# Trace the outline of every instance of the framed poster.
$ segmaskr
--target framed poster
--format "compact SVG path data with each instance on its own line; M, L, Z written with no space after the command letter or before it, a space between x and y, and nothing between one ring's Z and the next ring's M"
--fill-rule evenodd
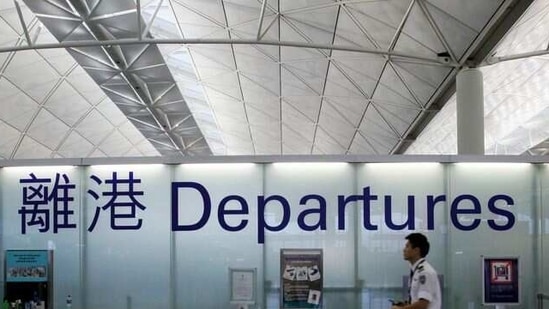
M254 268L246 269L248 268L229 268L229 274L230 288L231 294L230 301L231 303L248 304L255 304L256 300L256 269Z
M6 282L48 282L48 269L49 259L47 250L6 250L6 273Z
M19 305L23 308L37 308L48 309L53 307L53 251L49 250L6 250L4 262L4 301L13 306Z
M281 290L280 294L281 300L281 308L295 308L299 309L318 308L322 308L323 288L323 254L322 249L281 249L280 254L280 280Z
M520 272L519 265L519 257L486 257L482 256L483 282L483 305L516 305L520 304L520 280L519 276Z

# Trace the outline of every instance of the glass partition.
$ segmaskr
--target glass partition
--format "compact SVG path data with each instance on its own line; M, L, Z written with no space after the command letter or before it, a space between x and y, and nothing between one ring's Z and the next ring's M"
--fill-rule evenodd
M256 300L251 309L280 308L280 249L322 249L324 265L322 300L323 308L388 308L388 298L402 299L407 297L404 285L409 268L402 255L406 235L418 231L426 234L432 244L428 259L442 277L444 309L482 308L482 257L520 257L521 304L513 308L535 308L537 292L548 293L549 220L549 170L546 164L514 163L306 163L296 163L253 163L102 165L18 167L0 168L0 246L3 259L6 250L52 250L54 259L53 296L55 308L63 307L69 294L75 307L120 309L163 308L177 309L232 308L229 269L253 269L257 275Z
M85 253L83 266L85 295L83 308L130 308L134 309L157 308L168 308L170 304L170 275L172 270L170 266L170 207L169 203L170 189L169 165L139 165L129 166L120 166L94 166L86 167L82 174L86 185L83 189L85 196L83 201L86 210L82 220L84 224L81 228L83 239L82 246Z
M263 282L263 260L262 246L257 243L258 214L256 204L257 197L263 193L263 175L262 166L257 164L190 164L175 167L174 182L180 183L177 193L179 212L178 223L181 227L196 225L195 230L184 230L173 233L175 247L174 258L174 268L175 308L228 308L230 300L229 268L257 268L258 282ZM262 298L262 285L258 284L258 304ZM207 205L210 205L210 212L207 216ZM198 228L203 217L203 227Z
M81 212L80 174L78 167L68 166L51 166L47 167L12 167L0 169L1 199L0 215L2 259L5 263L5 250L53 250L53 277L55 281L53 292L54 307L60 307L69 294L76 299L81 299L81 285L82 281L81 272L82 259L79 232L81 228L80 216ZM0 290L3 297L5 281L4 266L0 271L2 275L2 286ZM52 205L52 209L43 206L48 204Z
M403 277L409 273L409 264L403 260L402 250L406 241L405 237L413 231L423 232L429 239L432 248L427 259L443 276L446 272L445 254L447 223L447 211L446 202L439 196L445 196L445 174L444 165L437 163L370 163L359 165L357 169L357 190L369 197L367 205L359 204L360 211L358 217L360 233L360 240L357 248L359 259L359 274L363 289L363 308L376 307L382 308L388 304L388 299L405 300L407 296L403 289Z
M481 264L481 256L519 257L522 288L522 308L535 308L535 279L537 275L535 254L537 239L534 212L536 200L535 166L531 164L495 163L457 163L449 165L449 194L452 201L452 207L462 212L455 211L454 222L449 232L447 260L449 267L448 279L449 283L449 300L454 308L480 308L482 301L482 285L478 275L482 273ZM498 230L502 229L512 224L512 229ZM467 209L472 213L464 213Z
M289 207L287 226L283 230L275 232L268 231L265 236L265 257L267 289L270 294L267 308L279 308L280 268L280 249L311 248L323 250L324 270L324 286L330 290L324 292L324 301L327 307L355 308L355 298L347 291L355 286L355 260L354 249L355 243L354 218L355 210L350 207L345 214L347 226L344 230L338 230L338 204L339 196L349 196L354 194L354 188L353 165L348 163L274 163L265 165L265 197L284 197L283 202L272 200L265 206L265 220L269 226L279 226L284 219L284 209L281 203L286 203Z

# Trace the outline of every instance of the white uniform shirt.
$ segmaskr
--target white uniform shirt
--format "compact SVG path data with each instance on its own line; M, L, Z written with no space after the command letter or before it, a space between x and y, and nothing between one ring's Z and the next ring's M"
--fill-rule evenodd
M411 304L421 299L429 301L428 309L441 309L441 292L437 272L425 259L419 259L412 267L413 275L410 284L410 290Z

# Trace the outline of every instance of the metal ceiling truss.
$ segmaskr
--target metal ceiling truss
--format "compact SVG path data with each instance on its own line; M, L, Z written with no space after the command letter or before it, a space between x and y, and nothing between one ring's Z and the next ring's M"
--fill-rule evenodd
M147 36L148 27L143 30L143 24L141 13L133 0L117 0L117 6L102 5L108 1L97 1L93 7L89 7L87 2L82 0L40 2L29 0L25 0L26 4L47 27L50 32L60 41L58 48L65 48L89 74L136 127L157 149L164 156L192 155L210 155L211 151L183 98L155 43L142 42L143 37ZM40 49L39 45L31 42L21 14L19 14L30 48ZM134 44L120 44L116 41L132 39ZM90 45L70 46L75 42L90 42ZM166 107L161 104L168 102L181 102ZM48 23L47 19L57 19L57 24ZM127 19L122 23L115 23L118 18ZM67 25L73 30L67 31ZM102 44L109 41L114 44ZM67 42L68 46L60 47Z
M377 114L397 143L389 147L389 153L402 153L439 109L445 104L445 100L454 90L453 82L459 69L465 65L478 64L506 30L532 0L505 0L479 34L462 54L457 55L427 7L427 0L411 0L396 28L388 46L383 48L355 16L348 5L371 2L366 0L343 0L280 12L280 1L277 8L272 7L267 0L256 0L260 7L255 37L251 39L242 39L231 27L224 1L218 1L225 21L221 22L203 12L177 0L171 0L169 4L175 3L202 17L226 32L228 39L180 38L152 38L149 32L164 0L158 1L148 22L143 21L140 0L117 0L115 5L104 5L106 0L97 0L91 8L86 0L49 0L45 1L23 0L60 42L51 44L35 44L38 28L33 37L26 25L17 0L16 7L27 44L0 48L0 53L36 49L66 48L128 118L157 148L162 155L197 155L212 154L209 147L164 61L157 46L161 44L192 45L229 45L238 85L239 97L234 99L242 103L253 153L257 152L252 128L248 116L248 108L257 108L247 104L241 80L246 78L279 99L280 153L284 154L283 126L298 135L302 134L284 123L282 117L283 102L315 124L310 153L315 153L315 147L322 151L317 141L323 107L327 103L331 104L344 120L353 125L326 96L326 87L331 70L337 70L364 98L364 108L348 144L343 143L324 129L324 133L349 154L359 135L375 152L384 153L375 146L377 137L368 135L360 129L372 110ZM395 51L398 42L403 35L415 40L403 31L414 8L418 9L445 51L434 57ZM239 71L235 45L251 45L279 67L279 93L274 93ZM282 59L282 47L294 47L316 50L327 63L321 93ZM317 44L288 17L295 14L337 6L331 44ZM383 62L371 93L367 93L333 54L334 50L373 55ZM447 68L447 74L426 102L420 98L403 74L408 73L399 63L417 64ZM282 96L282 73L283 69L299 80L321 99L316 118L312 119ZM338 22L342 13L347 16L373 48L336 44ZM389 91L416 107L394 106L394 108L409 109L413 116L411 122L388 109L392 103L376 97L380 91ZM290 27L304 42L280 40L282 23ZM549 54L549 49L535 53L487 59L487 64L524 57ZM400 83L411 99L407 98L382 80L393 77ZM276 23L278 27L278 40L262 39ZM386 117L392 117L408 124L403 133ZM261 49L261 45L278 47L278 58ZM273 19L265 28L267 14Z

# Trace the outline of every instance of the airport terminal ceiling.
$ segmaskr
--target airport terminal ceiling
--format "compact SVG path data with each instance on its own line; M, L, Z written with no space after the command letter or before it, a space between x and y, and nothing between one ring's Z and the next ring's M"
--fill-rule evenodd
M480 66L485 80L486 154L546 154L545 141L549 138L548 123L549 92L544 85L548 79L549 0L126 0L0 0L0 159L170 156L335 154L340 155L382 155L408 153L455 154L455 76L464 66ZM516 54L522 59L509 61Z

